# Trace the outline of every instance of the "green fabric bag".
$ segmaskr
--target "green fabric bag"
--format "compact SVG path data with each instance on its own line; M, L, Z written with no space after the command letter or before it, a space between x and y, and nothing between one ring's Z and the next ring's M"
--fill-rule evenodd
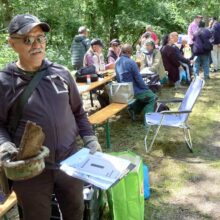
M114 186L107 191L109 208L112 220L124 220L122 219L131 220L144 220L144 204L143 181L143 163L141 157L131 152L120 152L118 153L111 153L115 156L118 156L125 159L129 160L136 165L136 168L134 169Z

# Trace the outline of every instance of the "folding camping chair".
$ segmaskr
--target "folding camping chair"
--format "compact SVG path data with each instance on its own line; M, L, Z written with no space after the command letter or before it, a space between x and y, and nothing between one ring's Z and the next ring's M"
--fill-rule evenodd
M181 102L179 109L176 111L167 111L148 113L145 114L145 123L147 127L147 133L144 140L146 152L150 151L154 143L159 131L162 125L163 126L168 126L177 128L181 128L183 129L185 141L187 145L191 152L192 152L192 144L190 132L190 128L189 128L187 120L198 97L204 85L204 80L198 77L196 77L191 83L183 99L176 99L168 101L163 101L163 103L167 103L172 102L174 103ZM149 132L152 126L157 126L155 132L155 133L148 147L148 143L147 145L148 140Z

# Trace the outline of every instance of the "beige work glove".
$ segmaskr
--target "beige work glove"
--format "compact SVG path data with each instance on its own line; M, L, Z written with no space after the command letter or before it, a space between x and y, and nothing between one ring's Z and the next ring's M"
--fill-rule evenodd
M93 154L97 151L103 152L102 151L102 149L98 141L97 137L93 135L94 136L85 136L81 139L83 139L84 146L90 149L90 153Z
M1 159L4 155L9 154L11 156L13 156L17 154L18 153L18 149L16 147L14 143L7 141L0 145L0 157Z

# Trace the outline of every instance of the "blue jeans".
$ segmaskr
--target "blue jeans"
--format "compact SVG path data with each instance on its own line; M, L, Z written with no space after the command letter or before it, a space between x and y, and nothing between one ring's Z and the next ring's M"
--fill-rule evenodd
M196 58L193 68L195 77L196 76L200 75L199 74L200 65L201 66L202 66L204 73L204 78L208 78L209 76L209 54L205 55L200 55Z

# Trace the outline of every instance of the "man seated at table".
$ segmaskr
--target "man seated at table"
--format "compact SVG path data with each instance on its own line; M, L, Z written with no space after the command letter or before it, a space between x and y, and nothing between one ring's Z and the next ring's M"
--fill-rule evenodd
M116 77L118 82L132 82L133 84L134 91L136 102L129 109L129 113L131 114L133 121L135 118L135 114L140 114L143 109L144 109L144 113L153 112L155 109L155 104L157 97L148 87L144 82L141 76L137 65L135 61L130 58L132 54L132 47L130 44L126 44L122 46L121 51L121 55L119 59L117 60L115 65Z
M104 57L103 53L102 52L104 46L101 40L99 39L94 39L91 41L91 45L89 49L86 53L84 57L84 66L89 66L94 65L96 67L96 71L98 72L103 71L107 69L110 69L113 65L112 63L108 64L105 64Z
M98 72L103 71L107 69L110 69L113 64L111 63L106 65L104 61L104 57L102 53L103 48L103 44L101 40L99 39L94 39L91 41L91 45L89 49L86 53L84 57L84 66L89 66L93 65L96 67L96 71ZM96 94L101 107L102 108L108 105L109 103L109 98L106 92L105 90L104 92L104 85L103 85L94 90L92 90L92 93Z

